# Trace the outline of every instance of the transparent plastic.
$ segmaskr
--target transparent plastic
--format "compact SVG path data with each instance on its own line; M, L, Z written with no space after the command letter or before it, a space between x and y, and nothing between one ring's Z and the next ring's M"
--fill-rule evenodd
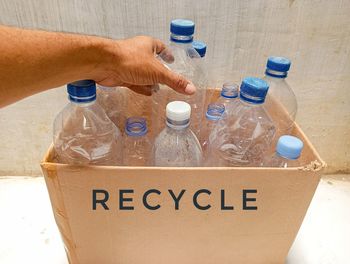
M147 128L146 119L139 117L132 117L127 119L125 127L124 147L123 150L124 151L123 158L123 164L126 166L151 166L154 162L153 145L150 140Z
M191 130L189 126L189 120L182 122L178 122L167 120L166 123L166 127L158 136L155 141L154 147L155 159L155 165L165 167L196 167L201 165L202 159L202 152L201 147L197 138Z
M220 120L210 136L209 149L209 153L206 165L211 166L260 166L266 152L271 145L272 139L274 138L276 129L273 122L268 114L264 109L262 104L257 104L249 103L240 99L237 104L237 107L232 109Z
M206 159L207 154L207 150L209 142L209 136L215 127L217 123L223 116L225 111L225 107L223 104L219 103L213 103L208 105L207 111L203 119L200 139L200 143L202 148L204 160Z
M225 82L227 83L224 83L221 91L219 99L218 98L217 102L223 104L226 110L226 111L230 111L230 109L236 107L237 102L239 101L238 96L239 87L238 84L233 83L229 82Z
M152 112L152 127L156 136L164 127L165 121L165 111L164 106L169 102L179 100L184 101L190 104L192 109L193 122L191 123L191 127L194 133L199 137L200 129L200 121L204 111L204 106L206 93L207 79L203 64L201 61L200 56L190 43L179 43L172 41L167 49L162 52L159 57L163 64L171 70L183 76L193 83L197 87L197 91L194 95L188 96L176 92L167 86L163 85L159 85L159 90L154 92L152 96L153 103Z
M127 88L123 87L106 87L98 85L98 90L97 101L99 105L103 108L107 115L117 127L121 130L125 121L126 117L124 115L126 109L127 95Z
M300 163L298 159L288 159L279 155L280 154L276 153L271 157L267 158L265 158L262 164L262 166L267 167L279 167L284 168L295 167L299 167L300 165Z
M55 150L58 156L58 161L65 164L104 165L121 165L122 161L122 138L119 130L107 116L104 111L96 101L85 103L75 103L71 102L56 116L54 123L54 134L53 138Z
M266 97L264 106L269 113L276 113L273 115L271 115L275 124L277 124L277 135L289 134L293 128L294 123L297 112L297 102L296 97L293 91L286 81L286 78L281 77L286 75L286 72L280 72L274 71L267 69L266 72L276 76L274 77L266 74L264 79L269 85L269 91L267 97ZM281 109L277 114L275 110L276 108Z
M127 118L133 116L145 116L147 119L147 123L150 124L151 122L152 100L150 96L146 96L135 92L126 87L109 87L99 86L98 92L97 101L105 111L107 115L120 130L120 131L124 131L125 127L125 123Z

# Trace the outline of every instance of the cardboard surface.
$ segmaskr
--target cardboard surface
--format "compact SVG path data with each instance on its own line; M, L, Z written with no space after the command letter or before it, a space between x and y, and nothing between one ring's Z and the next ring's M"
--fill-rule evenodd
M283 169L279 168L176 168L142 167L76 166L53 163L55 153L50 149L42 165L56 221L65 244L70 263L101 263L105 264L114 263L254 263L283 263L301 224L319 181L321 171L325 164L297 125L293 134L302 137L305 147L301 158L304 167ZM143 201L143 195L149 190L153 190L146 198L147 205L154 206L161 205L157 210L147 209ZM94 189L97 199L104 199L107 191L109 196L105 204L108 210L100 203L93 203ZM176 210L174 201L169 190L177 197L181 191L185 190ZM134 210L122 210L120 206L128 207L132 206ZM132 193L119 194L121 190L132 190ZM120 202L120 196L133 200ZM198 195L194 199L194 194L199 191Z

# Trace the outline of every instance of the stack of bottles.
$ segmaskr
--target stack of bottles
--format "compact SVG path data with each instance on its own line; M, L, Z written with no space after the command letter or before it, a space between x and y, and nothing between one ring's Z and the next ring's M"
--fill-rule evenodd
M123 87L107 87L99 86L96 94L96 83L91 80L84 80L71 83L67 85L69 103L58 115L54 122L54 146L58 162L69 164L123 166L196 167L200 166L229 167L236 166L263 167L296 167L302 165L299 158L302 152L303 142L296 137L291 135L297 110L296 98L286 79L291 63L286 57L268 57L264 78L248 77L243 79L240 86L232 82L224 82L219 97L212 96L214 89L208 89L204 61L207 47L204 42L193 41L195 24L191 21L178 19L171 21L169 46L159 58L165 66L191 80L198 89L195 95L189 96L178 94L167 86L161 85L154 90L151 99L141 96L130 101L130 91ZM134 107L126 104L131 101L135 102ZM170 52L173 59L169 60Z

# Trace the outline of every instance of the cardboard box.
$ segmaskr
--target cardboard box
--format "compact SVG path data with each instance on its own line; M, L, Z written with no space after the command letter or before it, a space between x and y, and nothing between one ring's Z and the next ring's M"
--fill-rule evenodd
M302 139L305 145L302 160L307 166L296 168L214 168L109 167L105 166L76 166L54 163L54 150L50 149L41 165L45 176L55 218L63 239L69 260L71 264L150 263L251 263L283 263L298 231L317 186L324 163L300 129L296 126L294 133ZM171 194L178 198L180 192L185 192L176 204Z

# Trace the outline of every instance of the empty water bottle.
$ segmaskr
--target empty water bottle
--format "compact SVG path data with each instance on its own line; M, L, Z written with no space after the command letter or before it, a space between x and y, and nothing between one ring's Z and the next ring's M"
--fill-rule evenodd
M240 89L240 99L237 107L230 109L225 117L219 121L209 138L209 156L207 161L207 165L212 166L260 166L266 152L270 145L275 133L275 127L271 119L262 106L264 102L268 89L268 84L264 81L258 78L248 77L243 80Z
M210 76L212 75L208 73L209 66L207 63L205 56L206 56L207 46L204 42L200 41L193 41L192 44L193 47L197 52L200 56L199 60L202 67L205 72L206 80L206 89L204 89L199 92L204 93L205 93L204 98L204 105L206 105L210 104L213 100L215 90L214 88L216 84L217 80L217 76ZM208 89L210 87L213 89Z
M286 78L292 62L288 59L283 57L269 57L267 62L264 80L268 82L270 87L269 92L266 99L265 107L270 114L276 126L278 135L288 134L292 130L297 111L297 101L294 93L291 88L286 81ZM279 109L278 111L275 109Z
M155 166L191 167L200 166L202 159L202 151L198 140L189 127L190 125L191 108L188 103L180 101L175 101L167 104L166 109L166 127L158 136L155 141L154 147L155 151Z
M148 130L145 118L137 117L131 117L127 119L125 126L125 132L126 136L124 139L124 152L123 156L124 162L122 163L126 166L149 166L153 165L153 155L152 151L153 147L151 142L148 136Z
M238 99L238 92L239 88L237 84L229 82L227 82L223 84L220 96L218 100L218 103L224 104L226 111L229 111L236 106L239 100Z
M203 152L204 160L207 155L207 149L209 141L209 136L215 127L215 126L219 120L223 117L225 111L225 107L223 104L219 103L211 103L213 104L209 104L203 122L203 126L201 131L200 142Z
M103 109L96 102L96 86L94 81L90 80L84 80L68 84L67 87L70 103L56 116L54 123L54 134L53 138L55 150L57 154L59 162L69 164L83 164L106 165L121 165L122 158L121 154L122 146L120 131L107 116Z
M160 85L160 89L153 93L152 97L153 101L152 113L152 127L156 135L161 131L164 126L165 110L165 105L169 102L178 100L185 101L191 105L193 118L193 122L191 123L191 127L198 137L199 134L201 117L204 111L203 112L206 88L206 74L201 61L195 58L202 58L192 46L193 37L195 25L191 20L175 19L170 24L170 46L162 52L159 57L164 65L171 70L185 77L197 87L197 91L193 96L188 96L178 93L164 85Z
M281 167L285 168L290 167L296 167L300 166L298 158L300 157L303 146L303 142L299 138L289 135L285 135L280 137L277 143L276 148L276 152L272 158L265 158L262 166L275 167Z

